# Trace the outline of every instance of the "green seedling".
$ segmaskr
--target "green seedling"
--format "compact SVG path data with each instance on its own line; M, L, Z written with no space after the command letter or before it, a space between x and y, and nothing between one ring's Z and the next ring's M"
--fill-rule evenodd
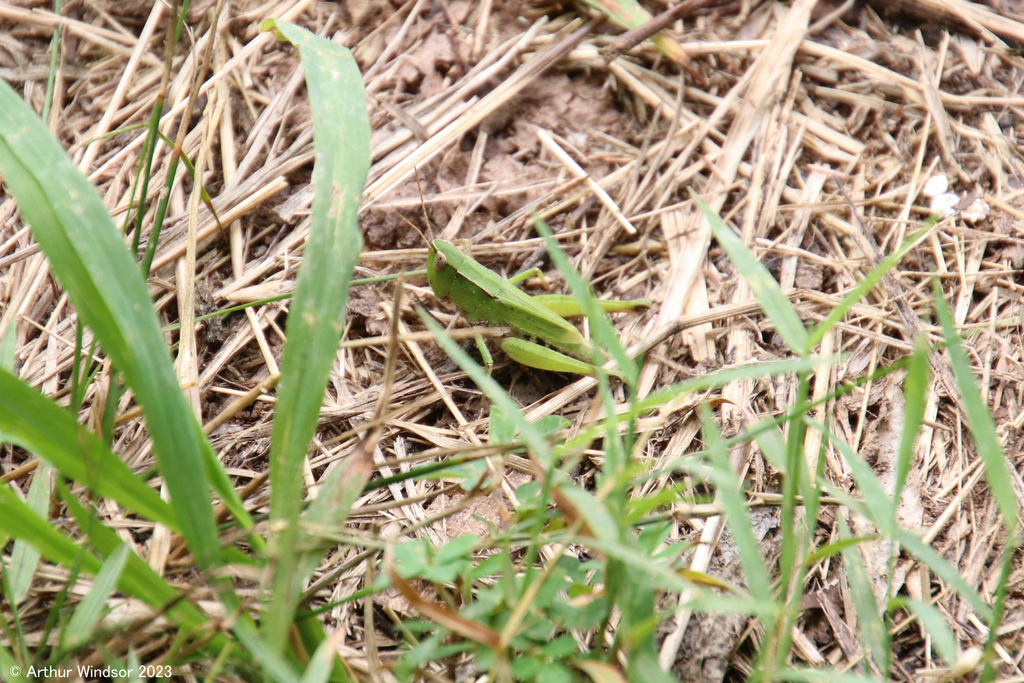
M541 272L536 268L506 280L482 265L451 243L437 238L428 247L427 269L428 279L435 294L440 298L450 298L470 320L510 328L512 335L501 342L501 347L509 357L524 365L545 370L578 374L595 375L598 369L588 361L600 360L603 364L606 355L582 335L566 318L585 314L575 297L559 295L529 296L515 285ZM606 311L622 311L651 305L646 298L628 301L598 300L599 305ZM493 361L482 340L477 339L485 364L490 366ZM549 346L544 346L531 340L541 340Z

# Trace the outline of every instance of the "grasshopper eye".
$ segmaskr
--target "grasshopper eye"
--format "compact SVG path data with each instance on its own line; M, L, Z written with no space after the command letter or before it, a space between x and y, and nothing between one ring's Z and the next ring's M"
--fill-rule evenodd
M441 272L448 268L449 263L445 255L441 252L436 252L434 259L434 270L437 272Z

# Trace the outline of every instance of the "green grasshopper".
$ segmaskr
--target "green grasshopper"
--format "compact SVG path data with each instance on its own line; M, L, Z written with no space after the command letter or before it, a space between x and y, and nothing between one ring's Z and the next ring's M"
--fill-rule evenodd
M429 243L427 262L427 274L432 289L439 298L449 297L472 321L482 321L495 326L510 327L514 336L502 340L501 347L509 357L524 365L550 371L595 375L598 368L583 359L594 360L596 347L562 316L584 315L579 303L574 297L559 295L530 296L514 285L541 271L534 269L506 280L476 261L450 242L436 239ZM597 300L604 311L620 311L651 305L646 298L628 301ZM489 366L492 360L481 340L477 338L485 363ZM536 343L530 339L543 340L553 349ZM605 355L598 350L597 357L601 359Z

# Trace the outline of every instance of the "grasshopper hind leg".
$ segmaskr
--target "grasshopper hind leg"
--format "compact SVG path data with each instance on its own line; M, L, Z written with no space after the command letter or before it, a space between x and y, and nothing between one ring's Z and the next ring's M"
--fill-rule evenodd
M507 338L501 342L501 349L512 359L524 365L548 371L590 375L596 375L597 367L533 342L518 338ZM617 375L613 370L608 374Z
M551 295L543 294L532 296L533 300L559 316L566 318L584 316L585 312L578 298L568 295ZM651 303L649 299L621 300L613 300L595 299L598 306L606 312L616 312L650 307Z

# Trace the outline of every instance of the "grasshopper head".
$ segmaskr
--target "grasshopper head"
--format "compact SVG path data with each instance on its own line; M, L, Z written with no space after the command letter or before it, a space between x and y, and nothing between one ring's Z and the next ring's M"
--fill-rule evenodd
M440 298L447 298L457 275L457 270L450 262L445 253L446 248L451 248L449 244L440 240L435 240L429 243L427 259L427 268L428 280L436 296Z

